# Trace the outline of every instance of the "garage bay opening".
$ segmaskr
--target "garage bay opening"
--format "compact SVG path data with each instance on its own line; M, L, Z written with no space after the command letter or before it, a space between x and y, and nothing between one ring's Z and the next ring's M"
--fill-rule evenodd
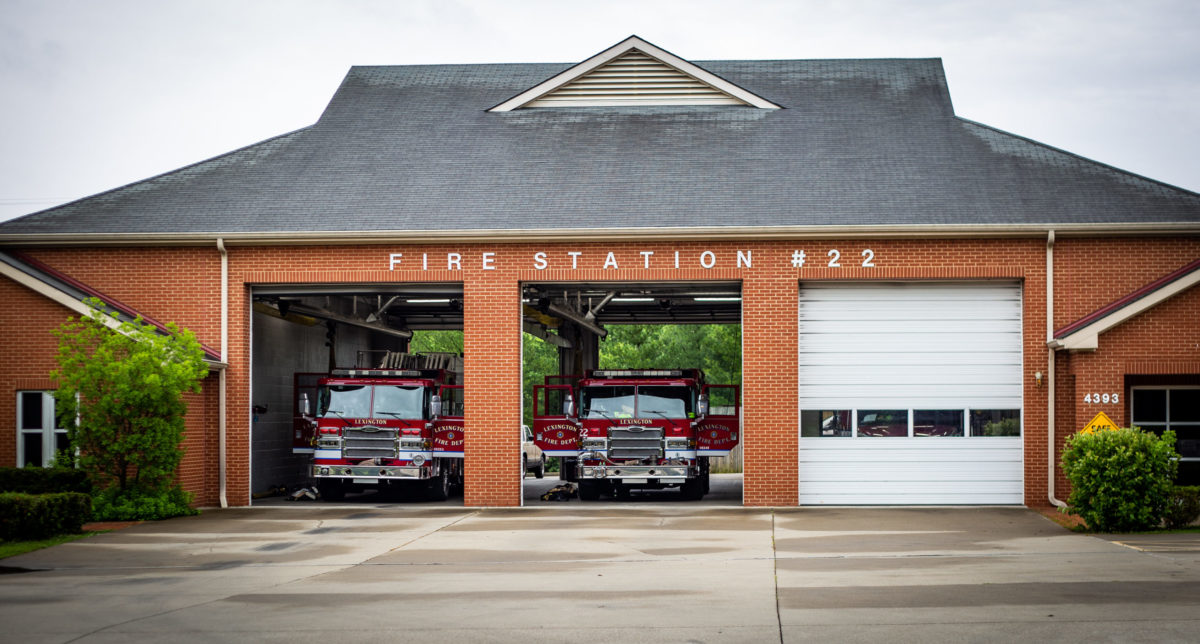
M425 285L271 287L254 289L252 384L253 407L252 456L252 492L257 501L279 496L288 500L353 501L442 501L461 492L463 483L463 420L462 293L460 285Z
M705 499L718 504L741 505L741 314L740 285L733 283L609 284L528 284L523 288L525 417L523 462L528 469L523 502L531 505L566 500L676 501ZM538 481L544 466L554 476Z

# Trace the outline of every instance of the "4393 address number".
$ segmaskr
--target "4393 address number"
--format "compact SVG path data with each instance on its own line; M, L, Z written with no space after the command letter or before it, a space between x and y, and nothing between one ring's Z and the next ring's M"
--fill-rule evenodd
M1119 393L1089 393L1084 396L1083 402L1087 404L1119 404Z

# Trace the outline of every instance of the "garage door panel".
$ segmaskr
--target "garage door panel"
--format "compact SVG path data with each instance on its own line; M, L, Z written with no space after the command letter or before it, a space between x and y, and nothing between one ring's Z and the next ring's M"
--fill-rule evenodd
M913 320L928 319L930 306L929 301L910 301L893 299L885 302L866 299L867 300L846 300L832 301L806 300L806 307L800 317L801 322L812 320L844 320L849 321L875 318L884 312L890 320ZM972 300L969 307L943 314L943 319L976 320L1019 319L1019 314L1014 314L1011 300Z
M893 325L889 330L881 331L877 320L858 318L846 319L828 318L820 320L801 320L800 330L807 340L817 339L826 334L842 335L848 333L862 333L887 335L923 332L961 332L965 330L971 334L1009 333L1014 331L1016 319L1000 319L994 316L983 318L969 317L971 318L940 316L936 319L930 320L927 312L922 317L915 315L909 319L898 318L890 311L884 312ZM878 312L868 317L878 317Z
M803 468L805 475L801 478L812 481L835 482L885 482L889 485L899 482L913 482L982 483L992 481L1012 481L1010 461L985 461L969 460L941 463L933 467L929 461L916 461L900 463L880 463L860 462L857 467L851 462L836 461L819 463L806 463ZM886 467L886 477L882 476L878 469Z
M1020 437L972 437L966 438L940 437L891 438L878 437L869 439L832 438L822 439L802 439L803 445L799 453L801 463L863 463L868 464L914 462L935 463L984 462L1018 463L1023 461L1023 450Z
M894 353L901 352L943 354L965 350L982 353L1009 353L1001 349L988 350L984 347L1004 346L1009 335L1019 335L1019 333L993 334L968 332L882 331L877 333L827 334L808 335L801 329L800 351L816 353L836 352L849 353Z
M827 352L805 352L801 351L801 364L810 367L839 366L869 367L888 366L908 366L924 364L953 365L966 365L984 368L1001 367L1009 367L1019 370L1021 366L1021 356L1019 352L1001 351L983 353L943 352L935 355L917 352L901 353L852 353L838 354Z
M952 380L942 376L930 377L927 382L921 382L919 378L914 377L912 382L902 384L868 385L864 384L855 388L851 399L863 403L861 399L863 395L870 395L870 402L854 405L857 407L878 408L878 399L903 397L971 400L975 398L1011 398L1020 396L1021 390L1018 385L966 384ZM827 400L837 398L839 393L851 388L856 383L850 382L843 384L833 382L827 382L820 384L806 384L806 397ZM930 391L930 387L943 387L948 390L953 386L953 392L947 391L946 395L935 391ZM829 407L818 407L824 409Z
M1023 504L1021 490L998 489L991 487L981 489L959 490L948 490L940 486L928 486L901 490L897 489L880 489L873 487L867 487L863 489L815 490L811 493L800 492L800 505L882 505L893 506L916 505L1019 505Z
M854 300L861 300L881 303L898 302L960 301L964 302L1001 301L1020 302L1020 292L1011 292L1003 294L982 294L977 287L981 285L987 287L987 282L915 282L805 282L803 286L808 293L806 299L816 302L828 302ZM995 284L1007 286L1008 282L999 281Z
M937 364L877 365L836 365L823 365L820 370L800 371L800 383L817 386L823 384L839 385L864 384L866 378L888 382L917 382L925 384L950 384L999 386L1012 378L1005 370L1013 366L962 364L953 365Z

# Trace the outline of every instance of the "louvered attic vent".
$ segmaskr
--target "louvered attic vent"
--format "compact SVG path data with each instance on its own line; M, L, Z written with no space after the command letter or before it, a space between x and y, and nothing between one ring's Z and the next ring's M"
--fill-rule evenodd
M692 106L721 105L775 109L779 106L635 36L631 36L620 43L513 97L489 110L495 113L527 108L609 106Z
M547 94L524 105L525 107L597 106L634 105L748 105L745 101L739 100L669 66L640 51L633 49L603 66Z

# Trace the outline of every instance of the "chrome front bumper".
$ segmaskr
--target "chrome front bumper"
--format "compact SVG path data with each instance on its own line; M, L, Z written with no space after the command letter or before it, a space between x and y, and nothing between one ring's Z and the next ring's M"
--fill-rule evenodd
M340 479L353 478L357 479L406 480L421 480L430 478L428 473L432 470L426 469L423 476L422 467L416 466L358 466L336 465L311 465L311 477L319 479Z
M689 466L681 465L580 465L578 473L579 480L592 480L603 479L614 480L632 483L646 483L653 480L666 484L676 483L681 484L689 478Z

